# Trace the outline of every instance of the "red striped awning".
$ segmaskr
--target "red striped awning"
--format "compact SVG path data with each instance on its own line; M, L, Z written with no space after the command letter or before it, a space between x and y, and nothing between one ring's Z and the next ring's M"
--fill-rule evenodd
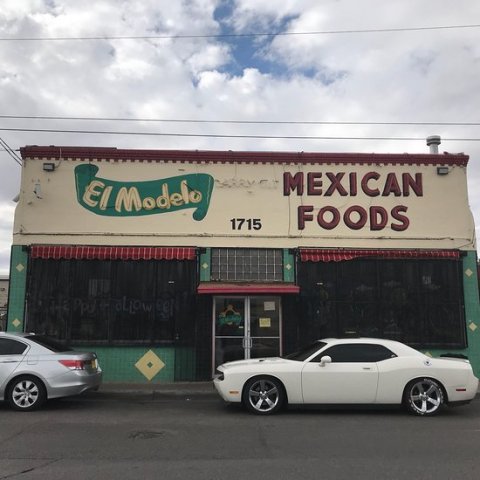
M326 249L300 248L300 260L304 262L310 261L315 262L337 262L367 257L378 257L392 259L429 259L433 258L442 259L459 259L461 253L457 250L395 250L361 249L357 250L347 249Z
M198 294L214 294L218 295L225 294L282 294L293 293L298 294L300 290L299 286L292 284L276 283L272 284L260 283L228 283L206 282L204 283L200 283L197 290Z
M53 245L33 245L30 251L31 258L54 259L84 259L91 260L95 259L104 260L187 260L195 260L196 256L196 249L192 247L125 247L103 246L75 246Z

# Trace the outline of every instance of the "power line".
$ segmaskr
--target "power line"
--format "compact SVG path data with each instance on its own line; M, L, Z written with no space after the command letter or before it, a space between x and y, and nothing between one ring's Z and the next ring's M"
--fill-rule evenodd
M4 151L6 151L13 160L21 166L22 165L22 161L21 159L11 147L0 137L0 145L4 147Z
M285 136L263 135L246 135L206 134L183 133L169 132L133 132L111 131L77 130L45 129L6 128L0 128L0 131L31 132L42 133L62 133L73 134L108 135L141 136L155 136L188 137L221 138L240 138L263 139L284 139L307 140L361 140L384 141L424 141L425 137L359 137L337 136ZM443 141L454 141L473 142L480 141L480 138L442 138Z
M479 28L480 24L470 24L466 25L445 25L435 26L413 27L374 29L327 30L321 31L299 32L282 32L223 34L173 35L154 35L122 36L112 36L108 35L102 36L78 37L1 37L0 41L84 41L92 40L96 41L101 40L139 40L162 39L188 39L211 38L221 39L224 38L242 38L265 37L290 36L309 36L318 35L351 34L382 33L424 31Z
M0 119L16 119L39 120L97 121L102 121L143 122L186 123L201 123L224 124L270 124L301 125L386 125L425 126L480 126L480 122L370 122L348 121L283 121L261 120L220 120L198 119L173 119L151 118L133 118L111 117L79 117L57 116L30 116L8 115L0 115Z

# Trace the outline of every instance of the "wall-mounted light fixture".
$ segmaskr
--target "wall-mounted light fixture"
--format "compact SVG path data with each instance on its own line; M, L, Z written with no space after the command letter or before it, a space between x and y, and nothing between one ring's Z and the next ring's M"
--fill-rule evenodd
M45 162L47 163L43 163L43 170L47 172L53 172L55 169L55 164L50 162Z
M437 169L437 175L447 175L449 172L449 167L447 166L438 166Z

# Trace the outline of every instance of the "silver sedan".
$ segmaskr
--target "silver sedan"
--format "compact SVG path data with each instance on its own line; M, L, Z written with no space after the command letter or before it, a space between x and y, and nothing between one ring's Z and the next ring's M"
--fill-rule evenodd
M102 372L99 366L96 354L92 352L78 352L68 348L50 337L28 333L10 333L0 332L0 401L7 401L13 409L21 411L29 411L39 408L47 399L63 397L80 394L88 390L97 390L102 380Z

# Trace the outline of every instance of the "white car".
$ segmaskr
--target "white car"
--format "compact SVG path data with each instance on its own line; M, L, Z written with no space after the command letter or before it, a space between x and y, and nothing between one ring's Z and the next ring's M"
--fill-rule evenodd
M381 339L362 338L348 339L331 339L319 340L299 351L284 357L264 358L234 361L219 366L213 383L224 401L242 404L253 413L265 415L275 413L288 404L296 405L319 404L353 404L404 405L414 414L426 416L437 414L444 404L452 405L469 403L476 396L479 381L474 375L469 360L460 358L432 358L399 342Z

